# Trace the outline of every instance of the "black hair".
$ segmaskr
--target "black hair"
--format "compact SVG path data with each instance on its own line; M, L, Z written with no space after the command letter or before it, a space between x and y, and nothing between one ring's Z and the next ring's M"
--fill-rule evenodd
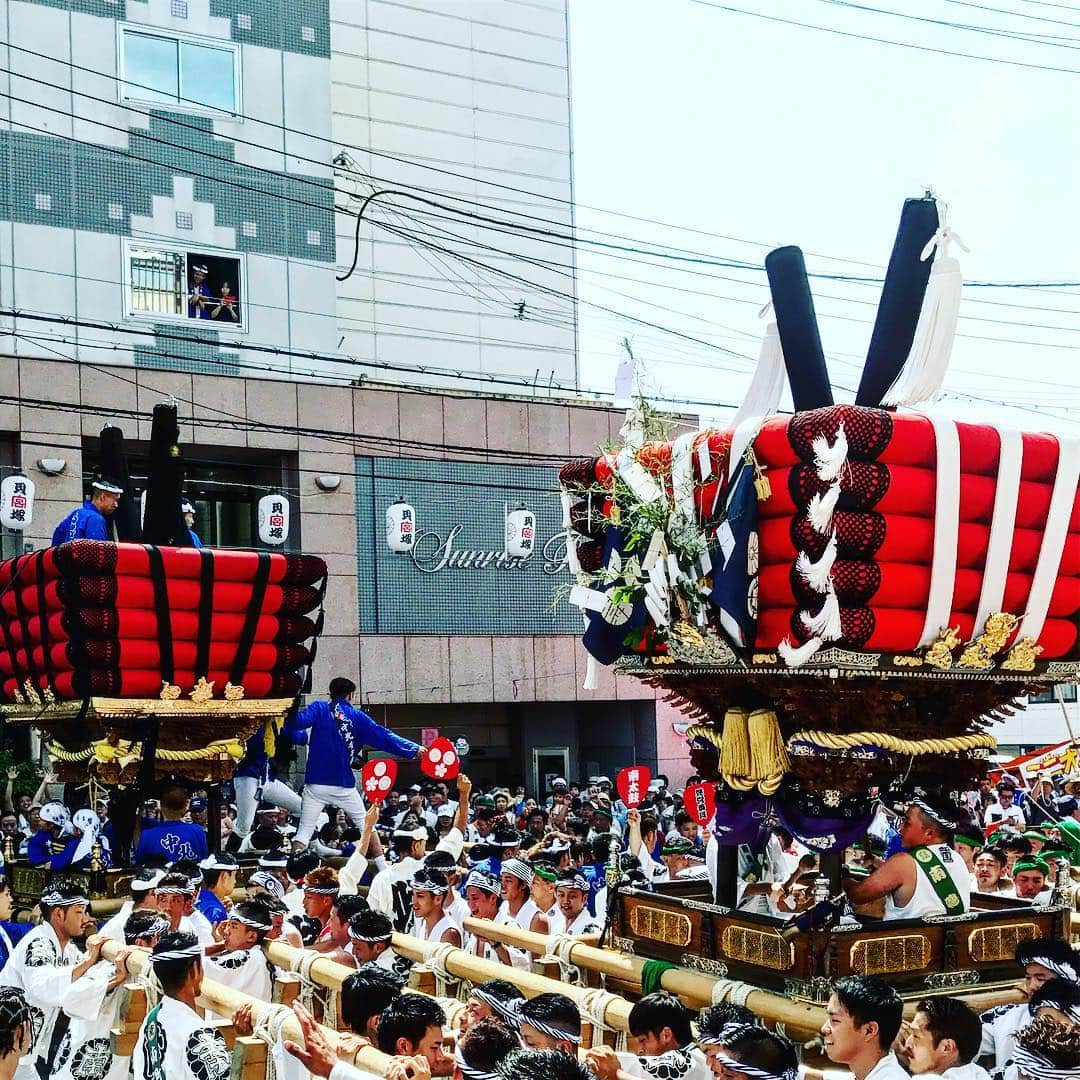
M498 1065L511 1053L518 1049L520 1045L517 1035L509 1029L503 1021L495 1017L488 1017L477 1022L460 1038L458 1045L462 1058L470 1068L487 1073L494 1072Z
M353 914L349 920L349 929L364 938L390 939L393 932L393 925L389 917L382 913L374 911L369 908L363 908Z
M646 813L641 815L640 820L640 832L643 837L648 834L657 832L658 826L657 818L655 815Z
M455 870L458 862L450 852L437 849L426 854L423 860L424 866L429 869L435 869L447 875Z
M879 976L846 976L837 980L834 985L834 992L841 1005L851 1016L856 1027L861 1028L871 1021L877 1022L879 1028L878 1037L881 1050L888 1050L899 1032L903 1016L903 1003L896 989Z
M741 1025L760 1025L758 1017L748 1007L728 1002L711 1006L703 1009L698 1018L698 1025L701 1032L713 1036L718 1035L723 1028L736 1024Z
M986 855L993 857L1000 867L1004 868L1007 864L1007 858L1003 850L998 845L988 845L981 849L976 857L980 857Z
M760 1025L739 1028L725 1045L725 1050L741 1064L752 1066L776 1076L784 1076L788 1071L797 1069L798 1063L794 1045L786 1039Z
M179 888L183 890L190 890L190 880L186 875L174 871L170 871L164 875L158 884L157 889Z
M152 853L145 856L142 861L142 866L144 870L155 870L164 869L169 865L169 861L166 855L158 853Z
M10 881L6 877L0 876L0 894L11 889Z
M648 995L638 1000L631 1009L628 1020L629 1033L636 1037L646 1034L658 1034L664 1027L669 1027L680 1048L692 1041L689 1011L675 995L664 991L660 991Z
M130 945L136 944L138 938L144 938L148 936L151 926L162 917L156 910L138 910L132 912L125 922L123 929L125 944Z
M301 851L289 856L286 866L286 873L294 881L298 881L321 865L321 859L316 853L308 851Z
M1000 844L1001 848L1005 851L1016 851L1023 855L1030 855L1032 851L1031 841L1022 835L1017 835L1004 838Z
M521 1024L529 1024L533 1019L566 1031L571 1035L580 1036L581 1022L579 1008L571 998L559 993L543 993L523 1003L519 1011Z
M591 842L593 860L597 862L607 862L610 856L610 850L612 842L611 836L602 834L593 838Z
M366 963L342 982L340 1001L342 1018L354 1033L364 1035L371 1017L381 1015L401 994L405 980L399 975L374 963Z
M957 1065L965 1065L975 1060L979 1053L982 1037L982 1020L965 1002L957 998L944 996L922 999L916 1007L916 1012L923 1012L927 1018L927 1026L935 1048L947 1037L956 1043L958 1054Z
M31 1022L31 1008L26 1001L23 990L12 986L0 986L0 1056L6 1056L14 1052L18 1035L22 1028Z
M499 1065L496 1071L501 1080L594 1080L594 1074L573 1055L559 1049L519 1049L508 1055Z
M49 886L49 891L58 893L63 899L69 901L86 896L85 887L70 879L65 879L54 880ZM44 922L48 922L54 909L39 899L39 905Z
M411 888L423 891L430 891L436 894L444 895L449 886L447 876L438 870L423 867L416 871L410 882Z
M201 954L183 958L164 961L153 962L153 956L163 952L187 949L197 946L199 942L195 934L179 931L169 931L160 937L151 954L154 973L159 981L165 994L171 996L179 991L196 965L201 965Z
M252 898L238 903L233 907L232 912L238 915L253 919L261 923L272 924L272 916L268 905L259 898ZM259 929L245 923L246 928L253 931L256 935L258 945L262 944L268 931Z
M1038 1008L1045 1006L1065 1007L1067 1009L1080 1010L1080 984L1060 977L1056 977L1044 983L1032 996L1028 1004L1029 1013L1034 1016Z
M495 978L478 985L474 989L481 990L502 1002L525 1001L525 994L514 984L505 979Z
M265 851L277 850L281 844L283 835L279 829L272 825L259 825L250 833L250 843L252 848L259 851Z
M1022 942L1017 947L1015 954L1015 960L1021 967L1033 962L1038 963L1041 956L1060 964L1068 964L1080 972L1080 955L1066 941L1055 938L1049 938Z
M340 699L348 696L355 692L356 688L356 684L350 679L343 677L336 677L329 682L329 696L333 699Z
M238 867L233 866L228 867L202 871L202 882L204 887L211 890L216 887L220 880L221 874L227 872L237 872Z
M343 894L339 893L334 900L333 907L338 913L339 920L343 923L348 923L355 914L369 909L369 904L366 898L357 894Z
M377 1032L377 1045L382 1052L392 1055L397 1053L397 1042L404 1038L415 1050L430 1027L443 1027L446 1022L445 1012L436 1000L417 994L399 996L380 1016Z

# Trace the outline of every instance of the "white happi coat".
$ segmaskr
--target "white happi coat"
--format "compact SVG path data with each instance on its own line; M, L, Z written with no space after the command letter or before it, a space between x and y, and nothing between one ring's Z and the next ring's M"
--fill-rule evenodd
M712 1074L704 1055L701 1050L694 1046L671 1050L657 1056L640 1056L625 1052L617 1053L620 1071L643 1080L712 1080Z
M231 1069L231 1054L220 1031L209 1025L193 1010L184 1003L169 997L163 997L159 1005L150 1011L141 1025L132 1060L134 1080L228 1080Z
M123 995L121 986L109 992L108 985L115 971L114 965L106 961L94 965L79 982L87 984L87 992L79 996L88 1006L80 1016L73 1018L55 1055L51 1080L127 1080L130 1068L130 1057L114 1055L111 1032L119 1023L119 1011Z
M270 1001L272 992L272 981L266 957L261 948L256 946L248 949L220 953L203 958L204 973L206 977L261 1001Z
M0 984L18 987L23 990L30 1010L33 1040L27 1053L20 1061L17 1077L37 1077L35 1061L47 1059L58 1018L66 1026L72 1016L97 1015L105 989L87 978L99 965L94 966L77 981L72 982L71 971L84 958L81 950L71 941L63 949L51 925L44 922L26 934L16 947L0 975ZM114 969L111 963L103 962L108 969Z

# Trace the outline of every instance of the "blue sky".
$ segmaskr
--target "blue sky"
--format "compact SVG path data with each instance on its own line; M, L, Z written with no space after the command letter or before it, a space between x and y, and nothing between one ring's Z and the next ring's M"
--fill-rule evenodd
M770 246L795 242L805 249L810 272L879 274L887 259L903 199L930 187L949 204L949 222L972 250L960 256L966 279L1021 281L1080 280L1076 104L1080 96L1080 9L1023 0L988 0L982 5L944 0L868 0L868 5L909 16L893 17L826 0L732 0L730 7L918 45L1072 69L1074 74L1034 70L858 40L738 14L688 0L570 0L575 189L580 232L594 229L695 251L703 257L761 261ZM756 357L763 328L757 310L768 298L763 274L708 266L681 273L647 255L610 258L583 249L579 259L582 383L612 386L621 339L630 335L649 387L659 394L737 403L749 380L750 362L720 350ZM1080 290L968 289L942 407L957 415L1080 435ZM815 298L833 382L854 387L869 336L878 287L816 280ZM692 342L590 310L588 301L627 311L707 343ZM976 33L916 22L913 15L980 26ZM998 37L992 29L1041 37L1039 41ZM664 223L628 220L592 207ZM1015 11L1018 17L999 16L984 7Z

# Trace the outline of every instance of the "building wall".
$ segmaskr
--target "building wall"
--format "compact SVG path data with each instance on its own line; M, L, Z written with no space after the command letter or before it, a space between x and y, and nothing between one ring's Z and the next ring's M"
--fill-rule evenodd
M478 381L435 374L459 370L514 377L542 390L552 384L577 387L575 263L568 244L549 243L514 226L486 228L455 213L459 209L503 219L510 210L519 224L566 233L574 227L566 0L478 0L450 5L429 0L331 0L334 137L344 156L336 173L345 209L355 213L372 192L390 189L365 208L357 247L355 218L342 212L337 221L339 263L346 269L356 252L356 272L339 289L338 314L345 352L373 364L388 365L387 376L415 382L480 389ZM423 243L467 255L469 264ZM436 207L403 194L404 190L444 205ZM410 237L394 234L382 225L412 233Z
M95 328L22 319L0 319L0 331L16 329L20 336L0 342L14 355L60 355L95 362L204 371L327 369L327 365L229 349L229 341L284 350L329 351L336 346L333 268L335 253L330 133L328 0L264 0L256 5L232 0L2 0L4 68L0 89L0 307L99 323ZM242 323L130 316L128 241L169 249L234 254L241 260ZM211 47L237 47L240 93L235 116L184 103L152 106L130 103L123 94L121 33L126 28ZM115 325L138 331L134 336L116 332Z

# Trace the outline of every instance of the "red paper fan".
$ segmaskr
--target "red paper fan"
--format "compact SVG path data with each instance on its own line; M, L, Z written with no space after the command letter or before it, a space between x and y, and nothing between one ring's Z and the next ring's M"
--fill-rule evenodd
M361 777L361 784L363 793L370 801L378 803L383 802L395 785L397 774L397 763L391 759L378 759L367 762L363 767Z
M455 779L460 771L460 761L456 750L450 740L445 737L440 737L432 742L426 749L421 762L421 771L427 776L440 781L449 781Z
M699 783L687 787L683 793L683 807L692 819L700 826L706 827L711 825L715 816L716 809L715 794L715 785L711 783Z
M646 795L651 778L650 770L646 766L635 765L621 769L616 778L616 787L622 801L629 808L636 808Z

